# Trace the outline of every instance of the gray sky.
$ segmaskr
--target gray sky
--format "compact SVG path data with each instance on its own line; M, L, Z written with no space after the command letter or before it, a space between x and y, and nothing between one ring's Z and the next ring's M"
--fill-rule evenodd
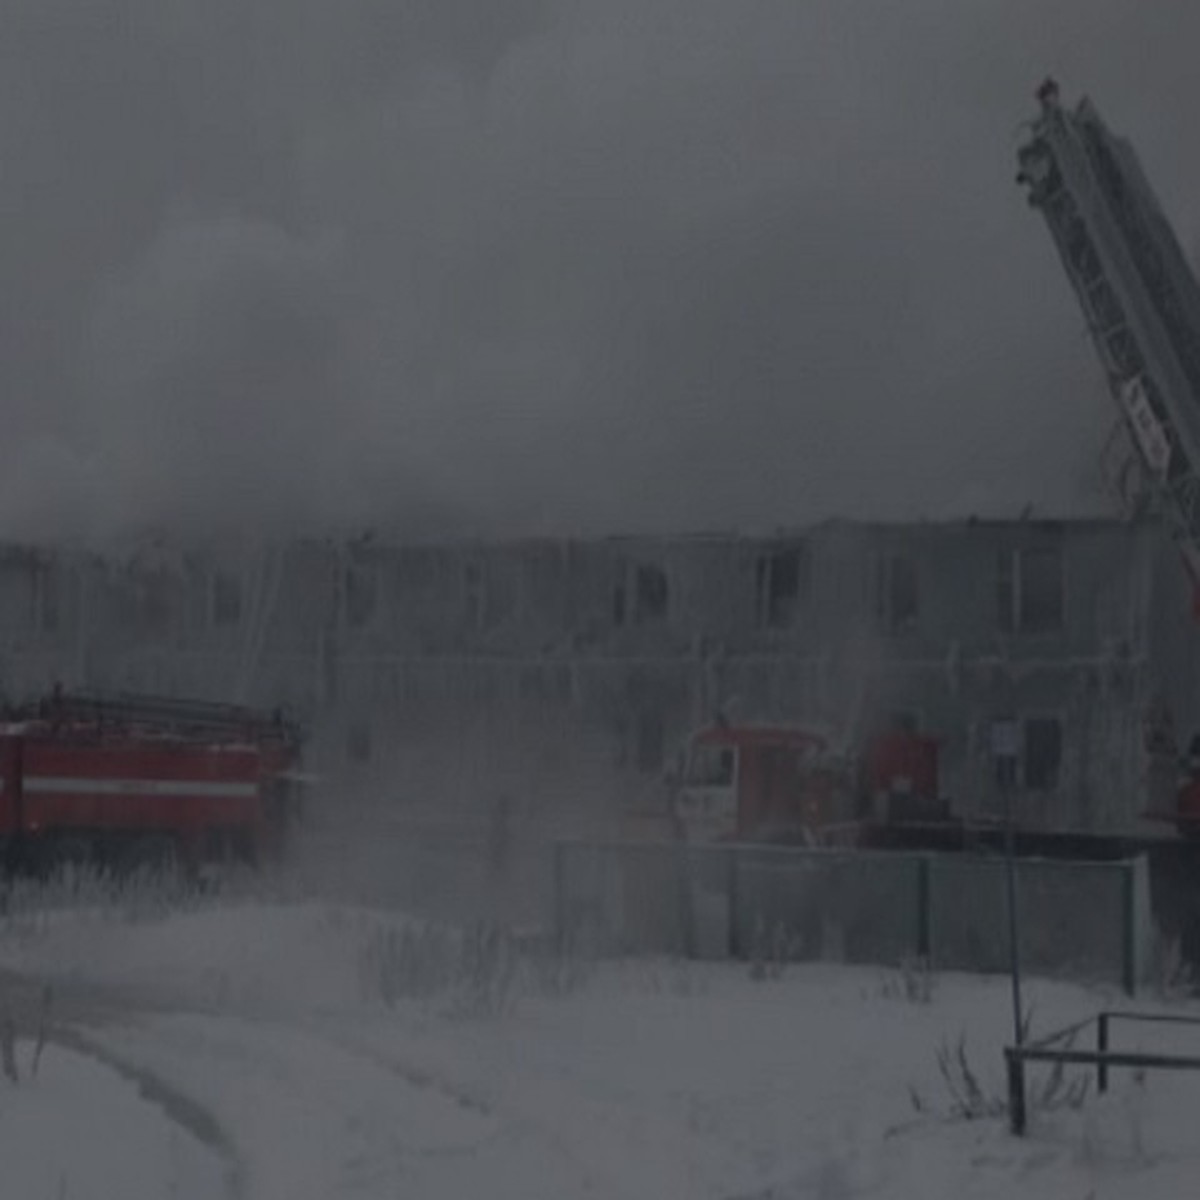
M1200 10L1189 0L779 0L10 0L0 10L2 200L0 366L8 422L0 447L0 532L36 536L96 533L160 522L188 529L382 522L404 532L498 533L771 526L836 515L888 517L1072 506L1088 496L1111 411L1047 233L1013 182L1018 129L1044 73L1056 73L1071 99L1084 90L1135 144L1187 246L1200 245L1200 158L1193 114L1200 110Z

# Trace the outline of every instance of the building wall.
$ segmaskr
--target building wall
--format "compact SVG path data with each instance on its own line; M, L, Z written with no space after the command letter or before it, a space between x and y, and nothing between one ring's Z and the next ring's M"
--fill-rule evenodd
M1154 686L1165 686L1180 706L1191 702L1181 623L1164 617L1174 592L1160 578L1175 570L1150 527L1115 523L963 522L913 525L828 524L778 537L723 536L420 546L308 541L256 553L201 546L171 553L149 546L119 559L13 548L0 553L0 681L14 699L53 682L292 705L314 725L318 758L347 778L394 796L472 798L500 787L519 788L561 805L585 793L598 805L650 808L662 799L660 768L682 735L721 708L746 719L820 719L857 732L888 713L906 713L943 739L943 788L965 816L987 814L997 801L988 737L991 719L1007 711L1041 722L1018 799L1025 820L1051 828L1130 829L1142 804L1141 713Z

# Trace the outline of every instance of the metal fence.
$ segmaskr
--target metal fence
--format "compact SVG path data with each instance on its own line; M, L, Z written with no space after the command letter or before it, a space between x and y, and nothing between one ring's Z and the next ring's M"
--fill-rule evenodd
M1103 1010L1095 1015L1034 1040L1004 1047L1007 1072L1010 1130L1018 1136L1025 1134L1028 1122L1025 1068L1028 1063L1052 1063L1057 1065L1096 1066L1097 1092L1107 1092L1110 1069L1123 1067L1138 1070L1200 1070L1200 1056L1146 1051L1138 1048L1118 1048L1113 1045L1111 1035L1114 1027L1136 1025L1179 1029L1200 1027L1200 1018L1183 1014ZM1095 1026L1095 1050L1076 1046L1078 1034L1090 1031Z
M560 842L555 847L554 920L559 940L602 954L660 953L705 958L747 958L760 954L785 954L789 959L896 965L918 957L936 968L989 972L1007 968L1007 938L1003 859L987 856L738 846L691 847L663 844ZM1145 859L1098 863L1023 858L1016 867L1022 962L1035 973L1118 983L1132 993L1145 972L1152 933Z

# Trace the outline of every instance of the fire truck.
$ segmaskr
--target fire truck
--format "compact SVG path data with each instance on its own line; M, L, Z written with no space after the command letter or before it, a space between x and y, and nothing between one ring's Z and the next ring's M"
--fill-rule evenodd
M9 869L43 871L68 862L114 868L196 866L217 861L260 862L279 855L299 813L301 729L280 712L266 713L238 706L142 696L66 693L57 687L50 695L29 704L8 709L0 726L0 840Z
M678 836L689 842L721 841L824 844L839 840L860 844L878 841L884 830L896 827L941 827L950 821L949 803L939 795L938 741L901 723L875 733L861 750L847 746L830 731L813 725L735 725L722 719L690 735L680 753L678 765L670 778L672 815Z

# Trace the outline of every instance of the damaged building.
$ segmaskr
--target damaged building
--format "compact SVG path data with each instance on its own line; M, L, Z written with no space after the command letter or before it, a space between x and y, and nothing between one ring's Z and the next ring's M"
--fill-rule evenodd
M1148 802L1142 726L1152 705L1165 705L1185 741L1196 722L1199 636L1180 566L1154 525L1091 519L1059 522L978 520L911 524L827 523L787 534L523 541L496 544L394 545L377 538L306 542L242 552L145 546L122 556L8 547L0 558L3 691L11 699L25 699L54 683L286 705L311 724L314 765L340 781L399 804L466 801L510 787L551 805L583 800L607 812L655 814L663 805L662 773L686 732L722 711L737 720L820 720L856 737L874 723L901 718L941 739L942 790L963 817L987 817L998 801L988 734L996 716L1015 713L1022 732L1017 800L1023 822L1050 830L1148 832L1142 814Z

